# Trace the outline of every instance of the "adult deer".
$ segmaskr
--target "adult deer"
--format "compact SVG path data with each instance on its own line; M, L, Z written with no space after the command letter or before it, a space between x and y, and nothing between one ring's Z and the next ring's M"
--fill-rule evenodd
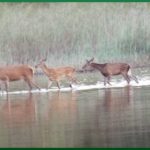
M100 64L92 62L94 61L94 58L91 59L86 61L86 64L81 68L84 70L85 70L89 67L97 70L101 72L101 73L104 77L104 85L106 85L106 83L110 84L111 86L110 81L111 76L118 75L122 75L124 77L128 84L130 83L131 78L135 80L136 83L138 83L138 81L136 77L132 75L131 74L131 68L129 64L123 63L108 63Z
M32 86L38 87L36 88L40 89L39 86L38 86L32 81L33 79L34 71L32 67L27 65L12 65L14 66L10 66L0 67L0 81L5 83L5 87L8 94L9 81L10 82L15 81L23 79L28 85L29 87L30 92L32 88Z
M75 68L71 67L66 67L52 68L48 67L45 63L46 59L42 59L39 64L38 64L34 67L37 67L35 68L40 67L44 73L49 79L48 87L46 88L48 88L53 84L51 83L55 81L57 84L57 86L60 90L60 84L59 82L65 78L69 79L70 82L71 80L70 86L72 89L72 82L76 83L75 74L76 71Z

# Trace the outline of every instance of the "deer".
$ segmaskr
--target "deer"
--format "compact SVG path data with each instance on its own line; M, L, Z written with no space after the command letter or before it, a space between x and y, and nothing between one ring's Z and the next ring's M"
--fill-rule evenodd
M85 65L84 64L82 68L83 70L87 70L88 67L89 69L89 67L95 70L98 70L104 77L104 86L106 86L107 82L110 86L111 85L110 82L111 76L120 75L122 75L127 82L128 86L129 84L131 79L135 80L136 83L138 83L138 81L136 77L131 74L131 68L129 64L125 63L103 63L105 64L94 63L94 56L92 59L88 60L86 60L86 64Z
M43 72L48 78L49 80L47 88L48 89L50 88L53 82L56 82L58 89L60 89L60 81L64 79L65 78L67 78L70 82L71 80L70 86L72 89L72 83L77 83L77 81L75 77L75 75L76 69L73 67L64 67L52 68L48 67L45 63L46 59L47 58L43 59L39 62L40 63L36 65L35 68L41 68Z
M0 67L0 87L3 82L5 85L5 89L8 95L8 93L9 83L15 81L21 80L22 79L27 83L29 87L29 91L31 92L33 86L34 86L40 90L40 87L36 84L33 82L34 68L28 65L23 64L25 65L12 65Z

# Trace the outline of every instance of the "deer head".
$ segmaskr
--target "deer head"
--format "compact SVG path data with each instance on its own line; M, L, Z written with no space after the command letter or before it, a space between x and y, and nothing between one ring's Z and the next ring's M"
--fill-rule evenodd
M44 65L45 65L46 58L42 59L41 59L39 63L35 66L35 68L42 67Z
M84 70L91 69L91 66L90 66L93 61L94 61L94 57L89 60L86 60L86 62L83 66L82 69Z

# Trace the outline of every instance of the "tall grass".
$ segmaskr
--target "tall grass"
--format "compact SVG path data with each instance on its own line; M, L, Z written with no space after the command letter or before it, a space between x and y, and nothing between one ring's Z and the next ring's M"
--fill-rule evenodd
M118 62L116 61L128 62L131 64L141 64L139 65L149 64L150 56L150 3L0 3L0 61L1 65L10 64L26 63L34 65L43 57L47 56L49 66L71 65L79 67L84 63L84 60L94 56L98 62Z

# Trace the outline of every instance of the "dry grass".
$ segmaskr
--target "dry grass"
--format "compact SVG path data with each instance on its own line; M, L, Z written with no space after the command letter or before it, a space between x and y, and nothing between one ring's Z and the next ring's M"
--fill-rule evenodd
M5 64L28 63L33 65L37 63L39 60L47 55L48 63L50 66L71 65L79 67L83 64L85 59L89 58L94 56L98 62L110 62L119 61L128 62L132 64L149 64L150 52L150 4L148 3L0 3L0 61L1 65Z

